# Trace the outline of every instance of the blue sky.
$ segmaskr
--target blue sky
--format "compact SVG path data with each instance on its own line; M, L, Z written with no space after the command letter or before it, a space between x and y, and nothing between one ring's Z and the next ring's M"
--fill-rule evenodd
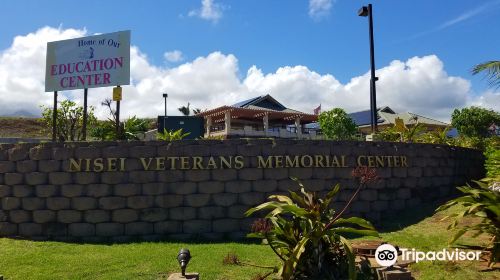
M369 68L368 19L357 17L357 10L369 2L346 0L232 0L132 1L41 1L7 0L2 2L0 14L0 51L12 50L14 37L27 35L47 26L61 30L71 29L84 30L86 35L124 30L132 30L132 42L147 59L148 66L166 71L191 62L200 57L205 58L217 51L225 57L232 55L236 58L237 76L244 85L248 72L254 64L264 75L276 74L281 67L305 66L311 72L324 76L331 75L343 85L347 86L351 79L365 75ZM470 70L473 65L483 61L499 59L500 36L495 33L500 25L500 0L482 1L457 1L431 0L409 1L373 1L376 62L377 69L388 66L395 60L405 62L414 57L436 56L443 65L443 71L451 77L458 77L470 81L470 88L466 90L469 99L491 91L480 77L471 77ZM177 55L172 52L167 60L164 53L175 51ZM495 102L499 98L494 91L492 97ZM178 99L179 104L190 98ZM402 106L401 109L419 109ZM444 113L435 118L444 118ZM326 103L318 98L318 103Z

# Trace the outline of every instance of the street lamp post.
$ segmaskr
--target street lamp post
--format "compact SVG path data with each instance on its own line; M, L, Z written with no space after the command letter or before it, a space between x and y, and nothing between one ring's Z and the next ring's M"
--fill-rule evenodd
M163 93L163 95L165 102L164 113L163 126L164 130L166 129L165 124L166 126L167 109L167 101L168 93ZM162 132L163 134L163 131Z
M373 134L377 131L377 118L376 95L376 86L375 82L379 79L375 75L375 67L374 48L373 23L372 8L372 4L368 4L368 6L364 6L358 10L358 16L367 17L368 15L369 23L369 29L370 51L371 77L370 82L370 95L371 117L371 128Z

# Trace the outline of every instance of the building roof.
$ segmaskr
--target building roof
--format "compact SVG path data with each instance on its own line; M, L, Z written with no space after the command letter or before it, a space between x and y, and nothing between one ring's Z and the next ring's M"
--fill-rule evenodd
M309 114L287 108L271 96L269 95L263 95L239 102L229 106L223 106L199 113L197 116L208 117L212 117L212 122L220 122L224 121L224 115L227 111L231 112L231 118L253 119L257 118L262 119L266 113L269 120L283 120L287 122L292 122L297 118L301 118L301 122L312 122L317 120L317 115Z

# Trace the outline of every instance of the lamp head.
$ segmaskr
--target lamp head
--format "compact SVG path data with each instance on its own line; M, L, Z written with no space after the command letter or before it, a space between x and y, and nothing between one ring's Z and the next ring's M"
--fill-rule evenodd
M168 94L167 93L163 93L163 97L166 98L168 97Z
M366 6L364 6L358 10L358 16L360 16L364 17L368 16L368 7Z
M182 248L179 252L177 258L178 261L180 266L181 266L182 276L186 276L185 275L186 268L191 258L190 252L188 249Z

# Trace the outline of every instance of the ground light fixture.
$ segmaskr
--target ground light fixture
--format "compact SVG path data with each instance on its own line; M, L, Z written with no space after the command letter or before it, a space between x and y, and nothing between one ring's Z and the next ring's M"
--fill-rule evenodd
M179 252L177 258L178 261L181 268L181 272L182 276L186 276L186 274L185 274L187 266L191 258L190 252L188 249L184 248L182 248Z
M361 7L358 11L358 16L364 17L368 17L369 23L369 31L370 53L371 79L370 80L370 97L371 119L371 128L373 134L377 131L377 118L376 95L376 87L375 82L379 79L375 75L375 68L374 49L373 26L372 8L372 4L368 4L368 6Z

